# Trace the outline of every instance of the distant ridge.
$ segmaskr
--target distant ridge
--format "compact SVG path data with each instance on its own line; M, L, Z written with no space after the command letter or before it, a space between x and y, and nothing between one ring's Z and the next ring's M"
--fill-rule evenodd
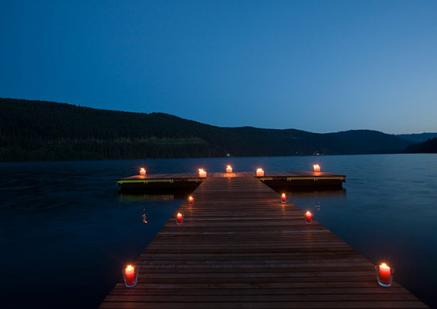
M251 127L226 128L205 124L162 113L138 113L103 110L62 103L0 98L0 161L39 160L115 159L197 157L223 156L229 153L234 156L267 156L290 155L396 153L403 152L411 142L398 136L370 130L353 130L341 132L320 134L293 129L263 129Z
M397 135L397 136L413 143L421 143L433 138L437 138L437 133L427 132L423 132L425 133L407 134L401 134Z

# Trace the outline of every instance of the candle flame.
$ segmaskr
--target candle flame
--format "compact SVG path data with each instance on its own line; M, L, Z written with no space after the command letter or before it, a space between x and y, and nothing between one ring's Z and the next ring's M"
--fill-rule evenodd
M321 170L321 168L319 164L314 164L313 167L313 171L316 172L320 172Z
M191 194L188 198L189 203L190 202L193 202L194 200L194 198Z
M131 264L128 264L125 268L125 272L127 273L131 273L135 271L135 267Z
M141 176L145 176L146 174L146 170L143 166L142 169L141 167L139 173Z
M379 266L381 270L382 269L390 271L389 270L391 269L390 266L387 265L387 263L383 262L382 263L381 262Z

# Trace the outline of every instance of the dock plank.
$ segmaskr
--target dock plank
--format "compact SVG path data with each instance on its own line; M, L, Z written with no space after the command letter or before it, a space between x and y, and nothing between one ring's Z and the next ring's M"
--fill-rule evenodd
M194 204L183 203L178 211L184 214L184 224L177 225L173 215L136 261L140 272L138 286L129 290L119 281L101 305L102 308L243 308L428 308L407 290L395 282L391 288L382 288L377 285L372 263L315 220L312 224L306 224L303 218L303 211L289 203L281 205L278 194L252 175L246 174L235 174L231 177L226 177L222 174L215 174L203 181L193 194L195 200Z

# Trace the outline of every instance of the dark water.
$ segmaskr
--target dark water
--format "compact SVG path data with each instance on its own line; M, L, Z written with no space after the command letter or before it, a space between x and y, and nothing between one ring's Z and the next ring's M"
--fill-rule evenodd
M334 193L291 194L292 202L299 207L313 209L317 219L371 260L388 259L394 267L396 279L433 307L437 307L437 195L437 155L371 155L364 156L291 157L169 160L123 161L100 161L0 164L0 267L2 278L0 282L0 295L3 309L26 306L53 307L96 307L120 276L120 268L123 263L136 257L180 204L180 200L164 200L134 199L117 195L115 180L121 176L134 174L139 166L145 163L152 172L190 172L202 165L210 171L222 171L224 163L231 162L236 170L252 170L261 165L267 171L306 170L317 160L324 170L347 174L346 193ZM143 224L141 216L145 208L150 224Z

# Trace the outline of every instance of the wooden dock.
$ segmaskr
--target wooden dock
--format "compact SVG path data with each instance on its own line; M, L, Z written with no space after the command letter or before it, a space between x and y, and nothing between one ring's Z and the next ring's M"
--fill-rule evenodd
M204 179L191 174L154 174L156 175L144 176L136 175L118 180L117 182L120 192L131 193L166 193L170 192L174 193L183 192L190 192L196 189L196 188Z
M346 179L346 176L331 173L321 172L302 172L298 173L292 172L287 173L271 173L262 177L258 177L261 181L276 190L286 191L299 190L312 190L310 191L319 190L335 190L342 189L342 186Z
M117 181L120 192L129 193L174 193L181 192L190 193L205 179L192 174L154 174L145 176L136 175L124 178ZM341 190L347 176L323 172L313 173L315 172L289 172L287 173L270 173L264 176L258 178L258 179L276 190L288 191L291 190ZM233 173L229 174L223 173L212 173L210 177L235 177L237 174ZM242 173L238 173L239 176L254 176L254 174L247 172Z
M138 285L134 288L125 288L121 280L101 304L101 308L204 308L208 309L219 308L425 308L428 307L395 281L391 288L381 288L376 284L374 267L371 262L359 254L323 226L315 222L307 225L303 218L304 211L289 203L281 205L278 194L253 176L244 175L240 177L208 177L194 192L195 202L191 205L184 202L178 210L184 214L184 224L177 225L174 217L169 219L163 228L136 261L140 272Z

